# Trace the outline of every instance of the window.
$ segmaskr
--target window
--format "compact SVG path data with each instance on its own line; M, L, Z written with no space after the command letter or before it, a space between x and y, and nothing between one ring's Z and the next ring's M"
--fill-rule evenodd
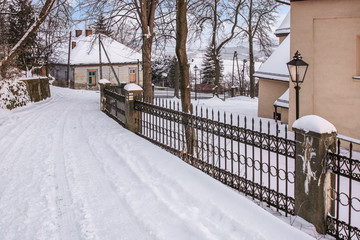
M129 82L132 83L136 83L136 68L129 68Z
M274 112L273 115L273 119L277 121L281 121L281 113Z
M352 78L357 80L360 79L360 36L357 36L356 41L356 75Z
M88 85L96 85L96 70L88 70Z

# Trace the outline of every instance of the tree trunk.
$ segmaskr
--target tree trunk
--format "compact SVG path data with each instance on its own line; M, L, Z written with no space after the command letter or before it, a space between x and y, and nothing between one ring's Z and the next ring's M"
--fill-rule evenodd
M142 52L143 66L143 80L144 94L144 98L152 101L153 96L152 87L152 69L151 64L152 46L154 34L153 33L154 24L155 12L158 2L158 0L139 0L140 6L136 0L135 0L135 4L138 10L141 23L143 38Z
M187 2L183 0L176 0L177 7L176 26L176 54L178 59L180 72L180 85L182 108L183 113L191 114L191 105L189 77L189 67L186 49L187 33L188 33L186 12L187 14ZM183 115L183 126L185 130L186 144L186 150L183 152L192 155L194 152L194 140L195 138L194 133L194 129L190 126L191 120L187 115ZM188 159L186 154L187 161Z
M250 81L250 97L253 98L255 97L255 82L254 71L255 73L254 66L254 61L253 44L253 39L250 35L249 37L249 61Z
M150 101L152 102L153 95L152 90L152 72L151 61L152 41L152 37L148 38L144 37L143 42L142 50L143 70L143 78L144 98L148 100L146 101Z
M180 73L178 61L174 64L176 64L175 67L174 82L174 97L179 98L180 98L179 91L179 75Z
M249 10L248 27L248 34L249 50L249 54L250 80L250 97L253 98L255 97L255 79L253 75L254 75L254 58L253 41L254 39L253 34L253 29L252 22L253 18L252 14L253 6L253 0L250 0Z
M179 73L182 108L182 111L186 113L190 113L190 105L191 101L190 96L189 71L189 67L187 54L186 49L187 33L188 33L186 12L187 14L187 5L186 1L182 0L177 0L177 7L176 30L176 54L178 59L179 67L180 72Z
M213 18L212 45L213 49L212 50L213 59L215 67L215 76L214 85L216 86L215 89L214 93L217 97L218 95L219 90L220 72L220 63L218 57L217 46L216 39L218 22L217 13L217 6L218 0L215 0L214 3L214 9L213 14L214 20Z

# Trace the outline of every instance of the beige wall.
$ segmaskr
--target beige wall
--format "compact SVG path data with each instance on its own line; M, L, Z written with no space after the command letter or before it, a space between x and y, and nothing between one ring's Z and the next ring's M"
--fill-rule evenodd
M75 83L75 88L77 88L98 89L98 84L95 86L88 86L87 84L88 70L97 70L97 74L96 78L98 82L100 79L100 68L97 66L76 66L75 69L74 73ZM132 68L136 69L136 74L138 73L137 69L137 65L120 65L118 66L114 66L114 69L117 74L118 77L120 82L125 82L129 83L129 69ZM110 66L103 66L102 69L102 77L106 79L110 80L111 84L116 85L118 84L115 76ZM139 78L140 86L143 86L143 75L141 70L141 66L140 65ZM137 80L136 83L138 82Z
M355 138L360 139L360 80L354 80L353 76L360 75L360 54L359 50L360 22L360 0L314 0L310 1L298 1L292 2L291 13L291 52L292 56L298 49L302 55L304 60L310 65L304 82L301 87L300 94L300 116L311 114L318 115L333 123L341 134ZM289 127L295 121L295 92L293 87L290 87Z
M281 122L284 123L288 123L288 109L286 108L282 108L278 107L277 110L277 112L281 114Z
M280 36L278 37L279 41L279 45L285 40L288 35L284 35L286 36Z
M289 82L271 80L259 78L259 82L258 111L258 116L260 117L269 118L273 118L273 114L275 110L275 109L273 105L276 100L287 90L289 86Z

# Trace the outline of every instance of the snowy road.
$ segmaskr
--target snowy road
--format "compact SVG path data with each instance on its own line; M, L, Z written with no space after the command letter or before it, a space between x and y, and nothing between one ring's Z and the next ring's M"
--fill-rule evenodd
M64 240L81 239L169 239L186 240L195 239L311 239L308 235L288 225L256 205L241 195L181 161L177 158L133 134L123 128L99 110L99 93L55 88L52 89L52 98L11 112L0 111L0 239L60 239Z

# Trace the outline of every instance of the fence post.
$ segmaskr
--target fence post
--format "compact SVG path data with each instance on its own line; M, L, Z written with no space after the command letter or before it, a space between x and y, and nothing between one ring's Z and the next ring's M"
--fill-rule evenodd
M110 86L110 84L111 84L109 80L105 79L101 79L99 82L100 88L100 109L101 111L105 111L106 107L106 98L104 94L104 91L106 87Z
M137 99L141 99L142 93L143 93L143 89L139 86L137 84L131 83L126 85L125 85L124 89L125 101L125 116L126 120L125 127L129 130L136 133L140 132L139 125L136 121L136 118L141 118L141 115L138 116L138 112L134 109L134 100Z
M336 147L336 128L326 120L320 117L313 115L309 115L301 118L294 122L292 127L295 132L296 147L295 174L295 214L312 223L320 234L325 234L327 229L326 218L329 213L333 215L334 209L334 200L331 189L333 189L335 179L333 174L327 170L327 152L329 149L334 150Z
M231 97L235 97L236 93L236 87L233 85L231 88Z

